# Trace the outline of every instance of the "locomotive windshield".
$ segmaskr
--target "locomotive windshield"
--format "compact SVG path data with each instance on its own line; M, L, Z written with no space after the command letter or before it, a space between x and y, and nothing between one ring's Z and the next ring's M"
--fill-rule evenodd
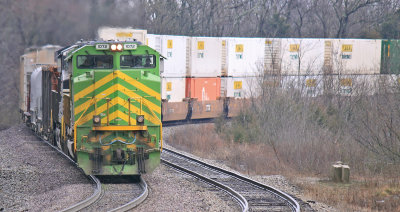
M77 56L77 68L82 69L112 69L113 67L113 56L111 55L81 55Z
M121 68L155 68L156 66L156 59L155 55L121 55L120 60L120 64Z

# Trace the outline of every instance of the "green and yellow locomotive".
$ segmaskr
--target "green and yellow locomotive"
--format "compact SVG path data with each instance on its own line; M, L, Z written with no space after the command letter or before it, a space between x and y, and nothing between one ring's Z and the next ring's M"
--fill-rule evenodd
M42 67L33 72L32 76L41 76L41 89L34 88L34 84L40 82L31 77L30 93L40 93L42 89L41 98L34 108L28 108L27 112L23 113L25 119L39 135L51 141L74 159L86 174L103 175L136 175L154 170L159 164L162 145L161 102L160 88L161 90L160 71L162 67L162 59L159 53L147 46L135 41L91 41L87 42L81 41L56 51L57 67Z

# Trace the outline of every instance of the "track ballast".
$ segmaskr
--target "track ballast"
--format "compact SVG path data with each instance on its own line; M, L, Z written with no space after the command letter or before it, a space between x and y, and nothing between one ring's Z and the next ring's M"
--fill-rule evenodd
M181 170L182 171L189 171L189 174L199 178L208 178L201 180L206 180L234 196L241 206L243 211L300 211L300 207L297 201L290 196L283 192L271 187L242 176L197 160L193 158L165 148L164 147L162 155L162 162L173 167Z
M112 189L113 187L122 187L121 183L115 184L102 184L100 180L94 175L89 175L88 178L94 183L95 187L93 194L89 197L61 211L68 212L83 211L87 210L96 209L96 211L102 211L104 210L116 212L122 212L127 211L137 206L141 203L147 198L148 194L148 187L146 183L141 176L138 183L131 183L131 188L126 189L123 191ZM108 208L100 207L102 202L106 202L110 200L103 198L111 195L115 195L123 193L127 193L128 195L125 199L126 201L121 200L115 201L111 205L107 202ZM78 164L62 151L48 142L45 138L38 136L42 141L50 146L59 153L66 158L78 168ZM115 202L121 202L120 204Z

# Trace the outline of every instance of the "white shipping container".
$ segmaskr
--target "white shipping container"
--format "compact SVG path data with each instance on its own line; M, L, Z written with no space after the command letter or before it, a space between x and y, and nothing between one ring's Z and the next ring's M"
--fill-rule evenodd
M185 36L175 36L165 35L161 37L161 54L167 58L164 62L164 70L163 77L185 77L186 75L187 66L189 62L187 57L188 49L187 42L191 40Z
M161 53L161 35L149 34L147 34L146 39L146 45L152 48L160 53Z
M323 76L321 75L313 75L311 76L283 76L282 79L282 87L285 91L292 92L298 92L302 95L300 96L309 97L315 97L323 94L324 92L324 83Z
M226 38L228 56L227 69L227 76L237 77L252 76L258 76L263 69L264 64L265 44L265 38Z
M303 80L302 85L303 83L303 95L305 96L312 97L316 97L322 95L324 92L324 84L323 75L315 75L311 76L304 76L302 80Z
M162 99L168 100L170 102L182 102L182 101L185 97L186 78L168 78L162 77L162 92L161 90L162 95Z
M281 73L284 75L317 75L323 73L324 60L325 46L325 39L295 39L289 38L287 39L281 39Z
M221 72L223 63L222 62L222 47L224 43L222 38L212 37L191 37L190 48L191 49L190 53L189 64L189 68L186 76L193 77L217 77L222 75Z
M355 39L333 39L332 42L332 58L333 74L380 74L381 52L381 40Z
M379 76L377 75L335 75L334 80L335 85L337 93L345 96L350 95L371 95L375 94L378 90L378 80Z
M186 75L187 67L189 62L187 57L188 51L188 47L187 42L191 40L185 36L181 36L161 35L147 34L146 44L160 53L167 59L164 62L164 71L162 74L163 77L185 77Z
M99 39L108 40L118 40L123 41L136 39L138 41L144 44L145 44L145 40L147 32L147 30L136 29L130 28L124 28L104 27L100 27L98 30L98 37Z
M261 82L259 77L223 77L225 78L221 78L221 84L226 82L226 97L243 98L257 97L260 93L260 87Z

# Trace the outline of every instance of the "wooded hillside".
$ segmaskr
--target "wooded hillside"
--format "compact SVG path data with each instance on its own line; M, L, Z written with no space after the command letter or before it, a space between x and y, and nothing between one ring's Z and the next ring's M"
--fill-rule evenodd
M18 111L18 84L19 58L27 47L49 44L68 45L80 39L94 39L99 26L110 26L129 27L147 29L149 33L201 36L233 36L256 37L319 37L342 38L381 38L400 39L400 0L394 0L248 0L105 0L88 0L84 1L76 0L55 1L49 0L1 0L0 5L0 48L3 52L0 56L0 115L0 130L17 122L19 118Z

